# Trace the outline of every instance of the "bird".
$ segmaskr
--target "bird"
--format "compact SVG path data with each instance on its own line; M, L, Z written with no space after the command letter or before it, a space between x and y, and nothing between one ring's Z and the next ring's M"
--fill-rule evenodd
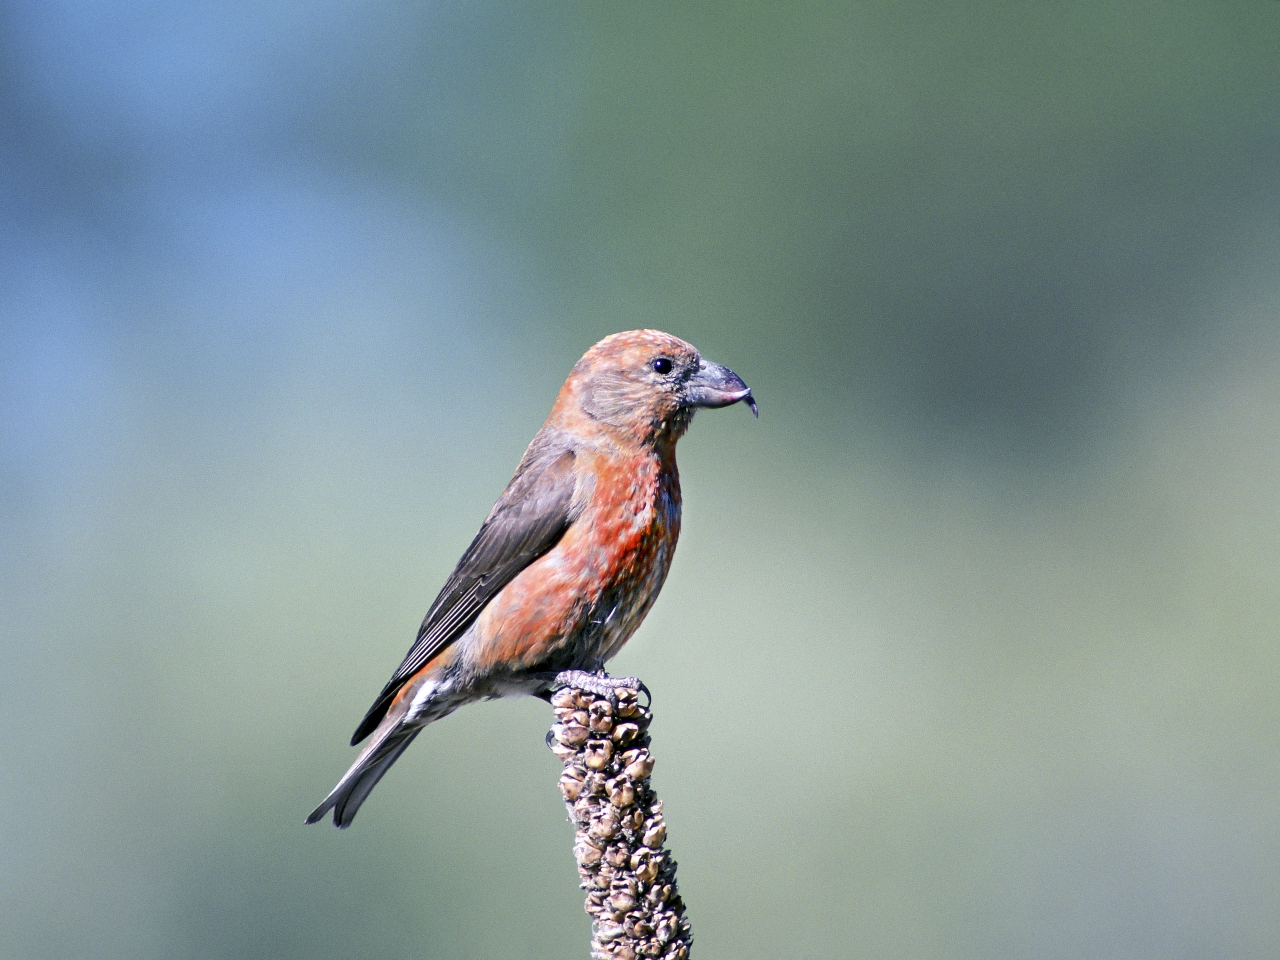
M413 644L356 729L350 744L367 741L345 775L305 821L318 823L331 809L336 827L347 828L372 790L425 726L474 701L512 695L535 695L549 700L556 688L572 682L599 691L611 688L604 666L633 634L654 603L668 574L681 527L681 492L674 448L699 408L722 408L742 401L759 417L752 389L732 370L707 360L689 343L656 329L615 333L592 346L572 368L545 422L524 453L514 475L427 612Z

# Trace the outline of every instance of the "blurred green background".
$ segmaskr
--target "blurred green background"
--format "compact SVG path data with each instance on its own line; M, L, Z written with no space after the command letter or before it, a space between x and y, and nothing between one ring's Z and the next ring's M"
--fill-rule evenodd
M345 833L301 822L349 763L348 735L410 643L423 612L506 481L574 360L615 330L654 325L684 337L752 383L762 410L703 413L682 445L685 534L664 596L613 669L642 676L655 692L657 773L701 958L1265 958L1280 935L1280 3L497 4L57 2L0 6L0 879L0 956L19 958L585 958L588 934L540 701L469 707L420 737Z

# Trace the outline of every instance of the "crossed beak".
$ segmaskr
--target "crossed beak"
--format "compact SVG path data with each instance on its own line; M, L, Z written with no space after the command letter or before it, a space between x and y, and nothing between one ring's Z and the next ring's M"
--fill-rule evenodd
M702 359L698 369L685 383L685 402L691 407L714 408L724 407L744 400L754 415L758 419L758 408L751 390L739 376L726 367Z

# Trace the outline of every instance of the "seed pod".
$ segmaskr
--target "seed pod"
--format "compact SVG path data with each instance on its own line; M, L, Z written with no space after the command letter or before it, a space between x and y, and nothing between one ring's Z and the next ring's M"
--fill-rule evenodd
M586 727L575 722L564 723L553 726L553 733L557 740L564 744L572 746L578 746L586 742L590 734Z
M664 822L659 822L645 832L643 839L644 845L656 848L661 846L665 841L667 830Z
M593 770L600 770L607 765L612 755L612 744L605 740L593 740L586 743L584 763Z
M656 924L654 933L658 942L664 945L669 942L676 931L677 927L675 918L670 915L663 915Z
M558 740L548 739L548 746L551 750L562 762L567 761L574 757L578 751L574 747L561 743Z
M626 929L627 934L633 937L643 938L651 935L654 931L653 924L644 919L638 919L627 922Z
M570 767L565 770L560 779L559 786L566 801L571 803L577 800L583 788L584 772L579 768Z
M554 692L551 697L551 704L557 708L571 708L576 706L577 693L572 687L562 687Z
M619 924L602 921L597 924L596 938L606 942L617 939L625 932L623 927Z
M656 859L646 859L634 871L638 879L646 884L651 883L655 880L659 873L660 865Z
M621 723L614 726L611 738L615 744L622 745L630 743L639 734L639 727L633 723Z
M584 837L581 841L575 844L574 849L575 858L581 868L592 868L599 864L603 856L603 850L590 842Z
M594 821L588 832L593 839L604 841L611 839L617 832L618 824L616 820L611 817L605 817Z
M647 780L651 774L654 764L653 758L648 753L648 751L643 751L640 757L629 763L625 770L625 775L634 780Z
M628 782L624 780L616 783L610 789L609 794L610 802L621 810L631 806L634 801L635 795L634 787Z
M622 688L615 691L615 699L618 714L622 716L631 716L633 711L639 706L637 702L638 696L637 691L627 688Z

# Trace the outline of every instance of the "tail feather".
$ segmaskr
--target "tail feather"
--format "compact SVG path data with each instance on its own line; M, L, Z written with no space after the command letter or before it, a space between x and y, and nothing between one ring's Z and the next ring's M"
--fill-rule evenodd
M422 729L421 725L404 725L397 719L393 720L389 717L383 723L383 729L375 732L373 739L365 747L347 772L324 800L306 819L307 825L321 820L331 808L334 812L334 822L337 827L344 828L350 825L362 803L380 780Z

